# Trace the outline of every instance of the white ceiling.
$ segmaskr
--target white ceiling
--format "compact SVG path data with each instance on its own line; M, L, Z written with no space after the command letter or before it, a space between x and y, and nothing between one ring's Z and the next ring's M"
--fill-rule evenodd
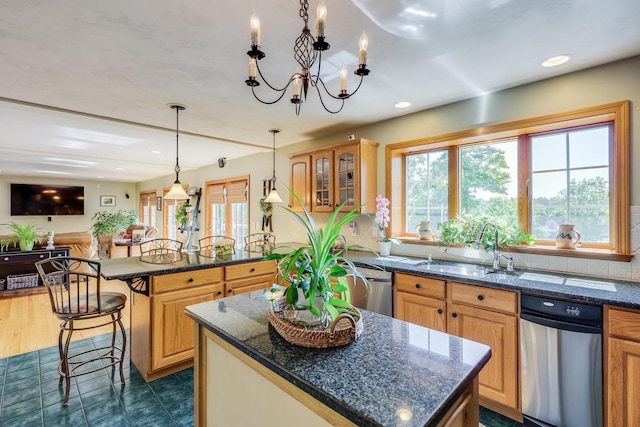
M249 43L249 17L254 9L262 23L262 48L268 56L260 62L262 71L276 86L284 83L296 67L292 54L293 42L302 29L297 0L180 1L176 0L3 0L0 4L0 174L135 182L171 174L175 160L175 113L166 104L179 103L189 106L180 116L180 161L183 171L214 163L220 157L235 158L271 148L270 127L282 128L277 147L340 131L347 133L353 127L640 54L640 1L636 0L327 0L327 38L332 47L322 59L357 57L358 37L364 29L369 37L368 67L372 70L359 91L336 116L322 110L316 94L312 92L296 118L289 94L277 105L267 106L256 101L246 85ZM540 64L546 57L570 53L571 61L556 68L543 68ZM350 90L356 86L355 63L348 63ZM311 0L309 15L313 33L318 0ZM392 104L403 99L413 103L408 110L395 110ZM326 83L335 92L339 81L331 76ZM273 100L264 84L257 89Z

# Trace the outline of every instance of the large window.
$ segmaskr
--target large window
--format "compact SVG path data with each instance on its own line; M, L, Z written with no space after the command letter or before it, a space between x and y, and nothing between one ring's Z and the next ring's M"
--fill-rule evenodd
M475 129L429 138L414 142L388 145L387 169L390 178L387 192L401 220L391 223L391 236L414 240L416 224L425 219L431 221L433 229L438 222L466 215L488 217L501 222L515 224L538 238L535 248L520 248L538 253L547 253L545 248L554 245L559 224L572 223L582 234L583 245L572 256L626 260L630 259L629 196L629 103L625 101L586 109Z
M244 239L249 233L249 212L248 203L249 181L249 177L242 177L229 180L205 182L205 221L206 235L222 235L234 238L236 242L236 247L241 248L244 246Z

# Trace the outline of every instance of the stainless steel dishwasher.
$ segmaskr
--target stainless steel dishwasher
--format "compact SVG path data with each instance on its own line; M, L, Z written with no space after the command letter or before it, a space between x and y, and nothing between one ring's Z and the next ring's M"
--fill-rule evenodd
M570 302L555 299L521 295L520 333L521 341L522 409L525 426L592 427L603 427L602 307Z
M367 280L369 284L369 290L367 290L359 278L354 287L352 277L347 278L350 285L351 301L354 306L360 308L389 316L393 316L392 301L392 273L387 271L368 268L357 267L357 269Z

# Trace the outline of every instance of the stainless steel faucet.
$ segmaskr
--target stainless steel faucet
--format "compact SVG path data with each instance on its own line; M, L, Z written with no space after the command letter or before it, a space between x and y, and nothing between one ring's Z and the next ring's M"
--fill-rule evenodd
M475 243L480 244L485 233L487 227L491 226L494 230L493 257L493 269L500 270L500 256L504 257L507 261L507 271L514 271L514 265L513 258L505 255L501 254L499 248L499 234L497 226L492 222L487 222L483 224L476 238Z

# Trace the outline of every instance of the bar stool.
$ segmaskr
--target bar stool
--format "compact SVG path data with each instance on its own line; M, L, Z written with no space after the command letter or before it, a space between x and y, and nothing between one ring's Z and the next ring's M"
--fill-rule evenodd
M36 262L35 266L48 292L54 315L61 320L58 344L59 346L60 361L57 369L60 376L59 387L65 379L65 393L63 405L68 406L71 378L95 372L111 366L114 371L118 363L121 382L124 386L123 362L126 348L126 334L121 320L127 297L123 294L114 292L101 292L100 287L100 263L86 259L71 257L57 257ZM109 324L113 325L110 345L69 355L69 347L74 331L98 328ZM116 345L117 326L122 334L122 347ZM86 320L100 319L100 321L86 325ZM94 353L95 357L87 358L88 353ZM108 361L107 365L101 362Z
M149 255L158 255L170 253L175 252L180 252L182 249L183 243L179 241L171 239L163 238L159 238L145 242L145 248L141 252L142 256Z

